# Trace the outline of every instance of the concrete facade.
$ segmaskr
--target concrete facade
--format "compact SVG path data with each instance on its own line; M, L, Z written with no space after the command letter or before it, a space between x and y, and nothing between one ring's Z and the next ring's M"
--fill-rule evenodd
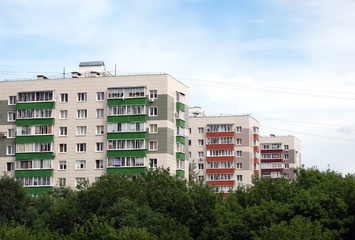
M278 136L272 135L268 137L260 137L261 151L261 177L265 177L278 178L283 177L293 179L295 178L294 169L301 167L301 144L300 140L293 136Z
M185 139L188 135L187 129L188 87L167 74L116 76L101 73L105 70L104 65L84 64L80 68L85 70L85 74L73 73L73 78L61 79L43 79L20 81L0 82L0 147L0 171L21 180L31 193L35 194L50 190L55 186L64 185L74 187L84 179L92 183L104 174L114 172L127 172L138 173L151 166L169 168L172 174L185 178L188 167L184 144ZM8 146L15 146L15 153L7 153ZM7 117L14 112L16 120L11 121ZM13 137L8 136L10 129L18 133Z
M231 116L205 116L202 112L197 113L200 109L195 107L190 109L189 120L189 130L190 134L189 147L190 163L196 166L195 173L197 179L207 182L215 187L216 192L227 192L234 189L239 186L248 186L252 185L252 177L259 174L260 169L259 164L259 122L249 115Z

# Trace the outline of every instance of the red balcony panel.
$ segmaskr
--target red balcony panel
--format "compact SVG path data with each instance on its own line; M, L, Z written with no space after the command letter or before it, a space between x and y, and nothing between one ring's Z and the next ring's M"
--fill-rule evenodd
M284 151L281 149L274 149L270 150L261 150L261 153L281 153Z
M279 172L283 169L281 168L277 168L273 169L262 169L261 171L262 173L271 172Z
M209 181L207 182L211 185L222 186L233 186L235 185L235 181Z
M254 158L254 163L255 163L259 164L260 160L259 162L259 158Z
M234 137L235 135L235 133L233 132L207 132L206 135L206 137Z
M283 160L281 159L261 159L261 163L265 163L278 162L283 162Z
M235 159L235 157L233 156L221 156L219 157L207 157L206 160L207 162L216 161L234 161Z
M253 134L253 140L259 140L259 135L257 134Z
M254 170L254 175L260 175L260 172L258 170Z
M206 173L208 174L221 173L232 173L232 175L235 171L235 169L233 168L224 169L226 168L222 169L206 169Z
M253 149L255 152L259 152L260 150L261 149L257 146L254 146Z
M234 144L212 144L210 145L206 145L206 149L208 150L209 149L234 149Z
M230 193L224 193L223 196L223 198L227 198Z

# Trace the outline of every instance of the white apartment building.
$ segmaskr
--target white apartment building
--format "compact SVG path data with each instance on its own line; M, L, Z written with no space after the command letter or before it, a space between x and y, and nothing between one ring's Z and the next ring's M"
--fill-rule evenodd
M259 122L248 115L226 116L206 116L199 107L194 107L189 109L189 154L190 164L195 165L195 170L196 178L201 181L205 181L214 186L216 192L223 192L227 195L228 191L233 190L237 187L243 185L252 185L252 176L260 174L259 155Z
M294 136L276 136L272 134L268 137L260 137L261 153L261 177L265 177L278 178L283 177L293 179L295 178L294 170L301 167L301 143L299 139Z
M185 140L187 136L188 88L180 82L167 74L157 74L113 76L105 69L104 62L81 62L79 72L72 72L72 78L58 79L49 79L42 75L38 75L38 79L22 81L0 81L0 171L20 180L32 195L52 190L56 186L74 186L84 181L95 182L105 173L141 173L148 167L160 167L169 168L171 173L183 178L187 177L188 164L185 155Z

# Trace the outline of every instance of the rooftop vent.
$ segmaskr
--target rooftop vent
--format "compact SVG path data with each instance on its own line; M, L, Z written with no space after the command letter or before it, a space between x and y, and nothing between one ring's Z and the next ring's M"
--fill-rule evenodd
M71 72L72 76L72 78L79 78L82 74L78 72Z
M46 76L42 75L37 75L37 79L41 80L45 79L48 79Z

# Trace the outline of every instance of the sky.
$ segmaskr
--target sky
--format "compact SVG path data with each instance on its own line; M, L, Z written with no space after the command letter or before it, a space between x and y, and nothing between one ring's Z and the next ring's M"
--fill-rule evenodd
M274 134L278 136L293 135L302 141L302 162L306 168L315 167L321 170L329 169L345 174L355 172L355 121L355 0L349 0L185 0L100 0L1 0L0 5L0 80L33 79L40 73L50 78L61 78L64 67L66 73L79 70L79 62L104 60L107 70L121 74L166 72L187 85L190 92L189 106L201 106L207 115L226 115L249 114L261 123L261 135Z

